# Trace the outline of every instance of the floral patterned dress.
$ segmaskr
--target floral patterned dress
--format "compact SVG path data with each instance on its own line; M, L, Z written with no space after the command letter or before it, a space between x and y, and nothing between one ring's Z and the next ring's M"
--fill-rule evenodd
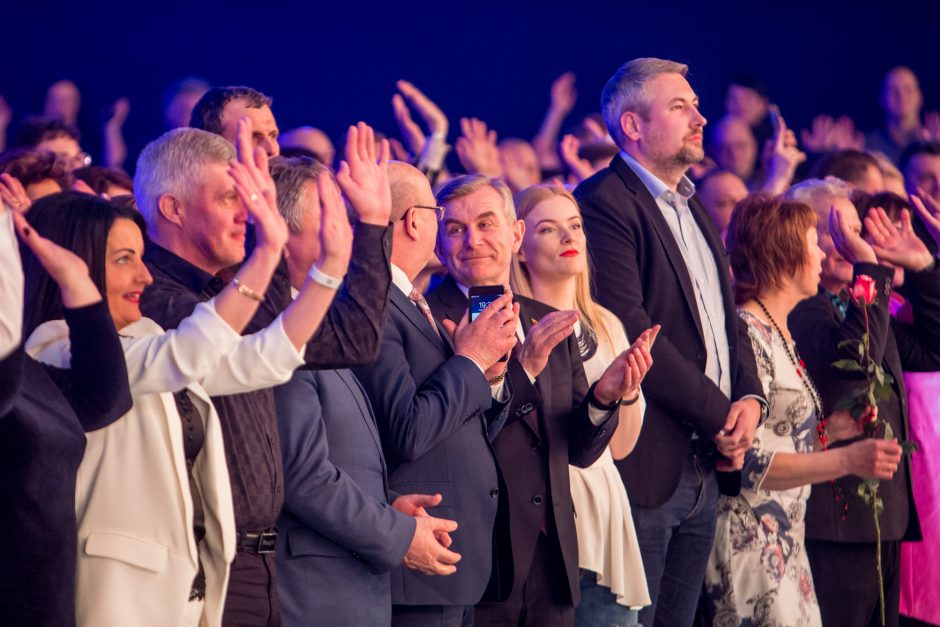
M784 490L760 489L776 452L807 453L814 451L817 419L811 395L788 356L779 334L748 311L740 310L739 315L747 324L759 375L769 406L769 417L756 431L752 447L746 454L740 496L720 498L716 534L706 573L705 587L714 626L810 627L822 625L804 544L806 503L810 493L810 485ZM789 351L795 354L792 342Z

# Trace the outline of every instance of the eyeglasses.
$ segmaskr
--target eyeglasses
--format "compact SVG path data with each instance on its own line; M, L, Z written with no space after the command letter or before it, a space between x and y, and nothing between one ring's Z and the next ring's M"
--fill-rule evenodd
M409 206L409 210L413 208L425 209L435 211L437 215L437 221L442 222L444 218L445 212L445 207L441 206L434 206L414 205L410 207ZM407 214L407 210L401 219L404 220Z
M56 153L57 158L66 165L69 169L76 169L90 166L92 163L92 158L87 152L81 152L76 155L70 155L62 153Z

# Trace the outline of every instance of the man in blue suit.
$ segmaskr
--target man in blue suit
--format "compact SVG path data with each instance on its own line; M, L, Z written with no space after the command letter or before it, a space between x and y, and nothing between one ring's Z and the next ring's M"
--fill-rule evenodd
M428 510L437 517L456 520L459 525L450 548L462 556L455 573L446 577L431 577L399 567L392 572L393 625L461 625L465 612L481 598L491 575L493 530L500 494L496 463L490 442L505 421L510 394L504 381L506 363L497 361L516 344L517 310L508 294L493 302L472 324L465 319L449 327L454 337L434 320L425 301L411 284L433 255L440 212L425 176L407 163L390 163L393 226L392 279L389 313L377 361L355 371L373 404L394 492L442 494L441 506Z
M436 505L441 495L402 495L390 505L386 471L379 436L369 402L357 380L349 370L298 370L290 382L274 390L285 478L285 505L277 526L286 541L276 544L282 617L286 625L385 626L391 621L390 570L401 564L431 574L448 574L459 557L440 544L435 534L447 541L446 533L455 529L456 523L427 516L422 507ZM295 290L303 283L313 261L317 258L319 217L317 176L330 176L326 168L309 158L277 159L271 165L277 187L279 206L291 229L287 260L291 282Z

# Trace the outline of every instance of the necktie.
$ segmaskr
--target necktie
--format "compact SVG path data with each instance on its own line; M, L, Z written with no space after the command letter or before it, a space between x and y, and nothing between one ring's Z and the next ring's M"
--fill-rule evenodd
M435 322L429 306L422 294L415 289L413 289L409 295L409 297L416 305L418 309L429 323L436 334L440 338L440 333Z

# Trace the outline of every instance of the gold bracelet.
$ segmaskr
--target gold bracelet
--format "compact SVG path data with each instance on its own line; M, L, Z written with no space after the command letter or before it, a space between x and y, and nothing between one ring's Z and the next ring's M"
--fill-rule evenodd
M240 282L237 278L232 278L231 285L235 287L239 294L240 294L259 303L265 302L265 297L256 293L254 290Z
M505 368L502 373L498 375L488 379L488 382L491 387L497 385L503 381L507 374L508 368Z

